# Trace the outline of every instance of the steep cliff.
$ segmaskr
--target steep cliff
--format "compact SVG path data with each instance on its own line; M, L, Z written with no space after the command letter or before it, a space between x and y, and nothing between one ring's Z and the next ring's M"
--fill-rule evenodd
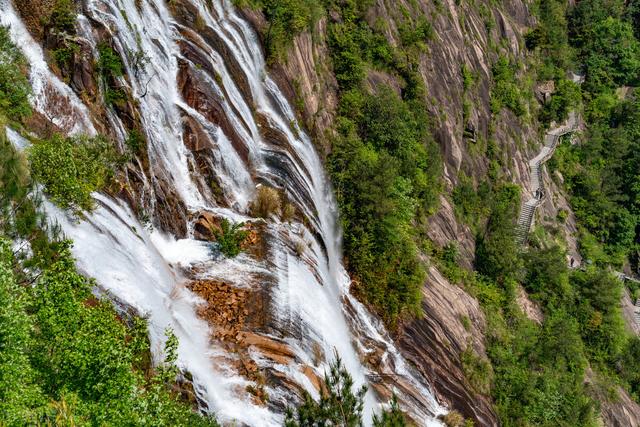
M415 18L425 15L433 27L433 38L428 42L426 51L419 55L419 73L426 87L425 100L432 120L431 127L443 155L445 190L441 197L438 210L424 226L425 232L438 247L457 242L461 256L460 262L468 268L472 267L475 237L471 228L456 216L450 195L463 173L477 183L484 179L492 160L486 153L488 140L497 144L503 172L513 181L527 188L529 180L528 161L538 146L535 122L521 120L508 110L494 116L489 103L492 80L492 63L498 55L507 55L518 63L527 64L527 55L523 43L523 33L534 23L526 3L515 1L504 3L498 7L493 3L417 2L391 2L379 0L369 10L367 18L372 26L379 22L385 22L385 36L392 45L399 45L399 28L405 22L407 10ZM494 425L498 423L490 398L477 393L468 382L462 368L461 355L470 345L477 354L484 358L484 323L482 311L475 299L455 284L450 283L432 266L422 292L424 317L404 325L397 335L402 350L416 367L434 386L441 400L482 425ZM318 21L313 29L296 37L284 60L272 67L290 100L303 107L302 112L305 122L320 141L330 140L328 124L335 113L337 90L331 71L326 66L330 61L326 39L326 21L336 17L328 16ZM396 78L379 71L369 71L369 80L374 87L377 83L393 84ZM260 31L268 25L262 16L246 8L245 14ZM463 319L471 319L471 328L465 329L462 325ZM526 67L520 70L520 75L527 75ZM464 81L473 75L473 84ZM330 148L330 143L324 142L323 146ZM536 108L532 101L529 108Z

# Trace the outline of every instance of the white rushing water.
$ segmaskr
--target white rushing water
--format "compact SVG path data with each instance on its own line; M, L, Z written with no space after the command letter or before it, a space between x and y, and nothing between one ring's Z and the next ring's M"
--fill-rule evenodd
M308 224L268 222L269 260L261 261L244 254L234 259L212 260L207 245L192 238L181 239L145 228L125 203L96 193L96 209L81 222L48 203L46 209L75 243L73 251L81 271L95 278L100 287L119 302L131 307L149 318L150 337L155 357L161 357L165 329L171 326L180 341L178 364L193 375L196 392L221 421L260 426L281 424L283 415L256 404L244 390L251 382L236 373L226 361L234 357L210 339L210 327L195 314L201 300L186 288L185 267L197 267L200 277L227 281L241 287L252 273L270 276L275 283L270 293L276 330L292 332L280 337L296 352L297 366L271 364L270 368L283 372L312 394L318 394L299 367L312 364L311 346L318 343L327 356L338 353L358 384L366 384L368 371L360 361L359 353L369 351L362 337L385 349L384 359L393 371L383 373L397 377L417 391L417 402L406 409L425 425L439 425L434 416L444 412L429 390L402 358L381 324L349 294L349 278L342 265L337 208L321 162L306 134L299 128L293 112L277 86L265 72L265 64L256 34L227 1L213 1L210 11L206 1L188 0L210 33L222 41L249 87L238 87L237 69L230 71L227 57L210 45L202 31L188 36L197 42L198 55L207 62L206 67L197 66L184 57L179 44L187 42L182 34L191 30L177 23L167 5L162 0L85 0L88 16L79 16L79 35L94 44L97 36L89 22L98 22L112 34L115 46L124 60L132 93L139 103L142 124L147 138L151 176L145 177L151 192L158 186L170 185L191 214L205 209L238 221L248 219L248 207L260 182L283 189L308 220ZM42 86L65 96L79 125L67 131L94 133L86 108L73 93L48 70L40 47L32 40L10 4L2 3L1 23L12 26L11 35L30 61L35 107L50 115L56 109L40 100ZM178 85L180 61L208 85L246 149L246 160L231 142L233 138L182 99ZM194 158L183 142L183 120L185 116L200 124L214 144L210 156L229 208L219 207L210 191L196 184L201 178L193 173ZM257 117L285 136L287 146L276 146L263 140ZM150 58L145 70L134 69L129 53L142 51ZM372 390L366 394L366 420L380 405ZM111 112L109 120L122 140L126 131L116 115ZM300 258L288 242L298 239L309 245ZM284 400L288 397L278 390L268 390L271 399ZM321 377L329 360L315 369ZM70 120L65 111L53 121ZM205 71L215 69L216 79Z

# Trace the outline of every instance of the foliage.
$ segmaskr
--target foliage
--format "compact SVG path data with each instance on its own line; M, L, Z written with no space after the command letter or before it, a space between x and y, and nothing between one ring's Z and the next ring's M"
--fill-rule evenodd
M620 312L621 282L611 274L600 270L574 271L571 278L578 295L577 302L576 315L580 325L583 340L592 359L597 362L611 362L621 353L626 337L623 320Z
M581 94L579 86L570 80L562 78L557 81L555 86L555 90L549 102L545 103L540 111L539 120L544 123L550 123L554 121L561 124L568 116L569 112L575 109L579 106L581 98Z
M0 344L0 400L0 419L9 425L16 425L22 423L36 424L37 412L33 409L44 404L45 400L36 381L36 374L29 362L29 352L33 342L31 334L33 326L30 318L26 311L27 301L27 294L24 288L18 285L12 270L12 260L13 256L9 242L5 240L0 240Z
M461 362L465 376L475 391L484 394L488 394L491 390L491 386L493 379L493 369L489 361L477 355L470 344L461 354Z
M118 85L117 80L124 75L124 66L121 58L107 43L101 43L98 45L99 59L97 65L97 70L101 78L104 89L105 104L110 105L114 104L118 105L126 100L126 94Z
M483 234L478 236L476 244L476 254L475 266L478 271L488 277L501 283L512 280L518 279L522 267L522 263L516 241L515 228L515 220L518 216L519 202L519 186L504 184L495 190L491 211L486 228Z
M396 395L394 394L390 403L389 409L384 411L380 415L374 414L372 421L374 427L404 427L409 424L405 421L405 417L400 408L397 399Z
M500 57L492 68L494 86L491 92L491 97L490 101L491 107L491 111L495 114L499 113L503 108L507 108L513 112L516 116L523 116L526 112L525 107L522 101L523 95L520 91L518 81L516 77L516 69L514 65L510 63L508 58L504 57Z
M232 258L237 256L241 251L241 245L250 233L246 230L242 230L244 223L231 224L226 218L221 221L220 228L212 227L212 231L217 243L219 250L226 256Z
M269 23L262 35L270 58L278 56L297 34L309 28L320 15L327 13L327 42L335 76L339 86L339 112L336 122L337 133L328 165L336 189L345 233L344 242L348 267L356 280L359 295L393 326L400 316L420 313L420 289L425 277L424 267L418 257L414 224L423 220L435 207L440 189L441 162L438 147L431 138L424 97L424 83L418 71L420 56L433 36L433 30L429 21L419 15L414 19L408 11L398 29L401 47L395 48L387 41L383 23L370 24L364 16L373 3L369 0L326 0L322 2L310 2L306 0L237 0L235 4L261 9ZM379 68L394 74L403 81L400 95L388 87L378 87L370 94L363 84L369 68ZM260 198L273 199L259 194L253 210L263 218L271 214L261 207Z
M430 211L435 204L439 178L438 154L424 124L426 119L419 110L414 110L411 103L404 102L388 88L381 88L377 95L365 95L355 91L343 94L342 134L334 143L334 148L329 163L341 209L344 231L344 245L350 269L361 282L360 292L391 324L406 310L419 312L420 291L425 275L424 269L417 257L417 250L414 240L412 223L415 218Z
M538 68L538 80L545 80L562 78L566 70L570 69L573 62L573 52L569 46L568 27L566 15L568 7L567 3L561 0L538 0L537 5L538 25L525 36L526 45L529 49L538 51L541 63Z
M82 136L65 138L55 134L53 137L35 142L29 149L28 153L32 174L35 180L44 185L45 191L55 203L66 209L72 209L76 211L89 210L93 207L91 193L102 189L107 185L114 175L114 170L120 159L110 143L103 137L90 138Z
M559 245L553 245L549 247L530 247L524 255L526 270L526 276L524 282L526 290L534 299L539 301L545 307L551 309L560 307L573 297L573 291L569 282L569 273L566 261L565 252Z
M458 184L453 190L452 198L457 216L474 229L478 230L480 226L488 216L491 210L490 205L487 201L493 196L491 187L487 181L483 181L475 187L472 179L461 173Z
M146 146L146 140L144 135L140 131L136 129L132 129L129 133L128 138L124 141L129 151L133 155L138 155L142 153Z
M3 130L0 135L0 203L3 214L0 230L0 419L8 425L168 425L195 426L216 425L214 420L197 415L188 404L183 404L172 388L177 370L175 363L176 337L168 337L165 362L154 371L150 364L150 350L146 323L140 318L120 318L110 302L97 299L91 292L95 284L78 273L70 252L71 242L56 240L56 229L48 226L39 206L39 199L24 158L9 144ZM30 252L12 248L11 242L29 247ZM68 143L58 138L54 145Z
M305 392L305 401L294 411L289 408L284 425L290 427L298 427L322 425L332 425L348 427L356 427L362 425L362 413L364 406L363 401L367 388L363 386L355 390L353 379L342 363L341 359L336 355L335 361L331 363L329 372L325 374L324 382L325 386L319 400L315 401L309 394Z
M47 24L57 32L66 33L71 35L75 34L75 23L77 15L74 2L73 0L54 0L52 11Z
M640 100L634 98L614 104L602 112L592 114L592 123L584 142L576 146L562 146L557 152L552 164L561 171L565 179L565 184L571 196L572 208L580 225L585 228L581 242L583 255L597 263L608 262L621 263L625 256L633 251L637 244L639 237L636 226L640 212L640 148L639 139ZM598 244L603 246L603 255L597 256L595 250Z
M311 30L314 24L324 12L321 3L313 0L234 0L234 3L238 6L262 10L268 22L268 26L262 33L263 42L267 55L268 59L281 59L285 51L292 43L295 36L306 30Z
M22 54L10 39L9 31L8 27L0 26L0 112L10 119L18 121L30 115L31 111L28 98L31 92L30 86L25 74L26 62Z

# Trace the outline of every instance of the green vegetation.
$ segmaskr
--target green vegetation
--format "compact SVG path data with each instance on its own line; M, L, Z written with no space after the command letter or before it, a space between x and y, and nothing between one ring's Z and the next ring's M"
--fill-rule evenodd
M76 425L108 425L127 424L140 425L151 422L157 425L215 425L214 421L200 417L187 406L180 403L177 395L171 391L170 385L175 379L174 359L168 358L166 364L153 369L149 365L149 343L146 336L146 323L140 319L119 319L110 302L97 300L91 293L92 282L77 274L69 249L71 243L63 241L49 243L57 254L54 262L38 262L41 273L35 277L14 275L13 270L22 265L14 257L8 242L3 239L0 244L0 338L4 344L0 349L0 418L10 425L47 424L63 418Z
M105 102L108 105L119 105L126 100L126 94L124 90L118 87L118 79L124 76L124 66L121 58L108 44L102 43L98 45L99 58L97 66L97 70L100 76L103 86Z
M0 105L0 275L0 422L7 425L166 425L195 426L216 425L215 420L198 415L190 405L181 402L175 383L177 372L176 363L177 339L168 332L164 364L152 367L146 322L140 318L118 316L110 301L97 299L92 293L95 283L77 272L70 250L72 242L59 240L56 227L49 227L39 205L39 195L33 179L42 180L54 201L74 207L86 207L90 202L89 193L103 184L108 179L110 156L105 154L106 141L99 139L54 137L34 144L29 154L31 170L23 154L16 151L6 137L4 125L9 117L16 122L29 114L26 89L13 92L9 86ZM15 47L6 41L6 29L0 29L0 56L4 70L21 82L27 82L18 75L24 71L19 61L7 62L9 58L17 58Z
M357 426L362 424L362 413L364 406L363 398L368 387L362 386L354 392L353 388L354 384L352 377L343 366L340 358L336 357L335 361L330 365L330 370L325 376L326 391L322 393L319 401L315 401L309 394L305 394L305 402L294 411L289 410L285 422L286 427L292 427L318 425L332 425Z
M335 361L331 363L329 372L325 374L324 385L319 401L315 401L309 394L305 392L304 401L298 408L288 410L285 421L285 427L298 427L330 425L349 427L357 427L363 425L364 396L367 390L366 385L354 390L354 383L352 377L343 365L340 358L336 355ZM375 427L403 427L407 424L394 395L389 409L378 416L374 415L372 422Z
M393 322L406 309L418 314L420 307L420 289L425 277L424 269L417 257L413 223L417 217L427 214L436 203L438 167L438 154L426 127L426 116L389 89L382 87L377 95L368 95L353 91L344 95L343 101L350 103L349 110L341 119L341 137L334 141L334 148L329 163L341 209L344 231L344 245L350 270L361 282L359 292L383 314L387 321Z
M75 55L79 52L80 48L78 42L71 37L76 35L75 24L77 14L73 0L56 0L53 6L46 28L45 33L49 33L52 37L52 51L53 57L56 63L63 71L62 76L67 79L74 62Z
M66 209L72 209L76 211L89 210L93 207L92 192L104 189L113 177L115 166L120 162L120 158L109 141L102 137L72 137L64 138L55 134L52 138L36 141L30 148L28 154L34 179L44 185L45 191L55 203Z
M403 29L408 46L392 49L383 35L370 28L363 17L370 3L351 1L330 4L329 9L343 17L341 21L331 21L329 28L329 44L335 72L341 92L338 122L338 136L333 142L333 150L328 164L335 186L345 233L344 246L349 268L359 284L357 291L392 326L400 316L420 313L420 290L425 278L424 267L418 256L415 224L434 211L440 189L440 153L430 134L429 121L424 104L422 78L415 72L419 51L412 49L416 42L425 43L431 35L426 22L406 22L404 26L416 32L411 36ZM375 93L368 93L362 85L368 69L377 67L391 73L403 82L404 88L400 94L384 86L378 87Z
M514 221L518 217L520 193L518 185L501 185L495 189L492 201L492 210L487 223L485 232L476 239L476 268L480 273L497 282L503 284L518 279L522 264L520 258L519 249L516 242L515 227Z
M268 60L281 59L286 50L292 43L295 36L306 30L312 31L313 26L324 12L322 5L317 0L233 0L238 7L249 7L262 10L268 22L267 28L261 33Z
M433 28L427 18L402 7L399 28L400 46L392 47L386 39L384 23L369 24L364 16L372 4L372 0L356 0L312 2L305 0L237 0L236 4L261 9L269 23L262 35L271 59L277 59L297 34L311 27L319 16L328 15L327 35L333 70L339 86L340 101L333 150L328 160L328 165L336 190L345 232L344 246L348 267L354 277L358 294L392 326L403 316L420 314L420 289L426 277L425 268L418 256L416 226L434 211L440 190L441 164L439 150L431 137L424 97L424 84L418 71L420 55L428 50L428 43L433 37ZM380 86L372 91L366 88L365 79L371 68L384 71L397 80L401 90ZM259 194L255 207L265 205L260 200L274 198ZM269 212L260 212L261 217L268 216Z
M249 234L247 230L242 230L245 224L241 223L231 224L226 218L221 221L220 228L212 227L212 231L217 243L217 249L219 249L221 253L230 258L236 257L241 251L241 246Z
M555 78L558 91L544 110L557 111L556 105L569 105L564 110L583 104L587 130L577 145L562 144L550 162L550 167L562 173L564 187L569 194L580 232L579 249L588 267L581 271L567 272L564 251L556 246L535 248L525 255L526 274L525 287L547 312L560 319L570 318L574 324L562 338L562 343L577 342L576 334L580 336L582 358L608 382L622 385L638 401L638 338L627 336L619 308L622 284L606 271L610 265L619 268L626 263L637 272L640 237L640 210L639 187L640 177L639 136L640 102L636 87L640 82L640 42L638 31L638 2L584 0L569 8L564 1L541 0L539 24L528 46L543 49L543 65L538 76ZM581 67L586 79L580 88L571 87L558 79ZM556 121L562 116L554 113L545 118ZM633 86L625 91L620 91L620 86ZM567 220L565 211L560 219ZM577 343L573 352L578 354Z
M505 57L500 57L492 68L494 84L491 94L491 111L495 114L499 113L503 108L507 108L513 112L518 117L523 116L526 112L522 99L523 95L519 88L520 84L516 78L516 68L514 64L510 63L509 59Z
M20 121L31 113L28 97L31 91L29 83L25 76L26 62L21 52L11 42L8 28L0 26L0 109L8 119Z

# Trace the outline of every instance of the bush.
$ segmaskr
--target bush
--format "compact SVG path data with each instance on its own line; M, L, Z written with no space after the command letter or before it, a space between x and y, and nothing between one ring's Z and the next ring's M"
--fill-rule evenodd
M367 389L365 385L355 390L353 389L354 383L350 374L343 366L340 358L336 356L335 361L331 363L330 370L325 376L324 385L319 402L314 401L308 393L304 393L305 402L294 411L289 409L286 416L285 427L298 427L316 425L326 425L355 426L362 425L362 414L364 407L364 396Z
M556 90L552 95L550 101L544 105L540 112L540 120L545 123L550 123L554 121L559 123L563 121L567 118L570 111L576 109L579 105L581 98L581 94L579 86L571 81L566 79L560 79L556 84Z
M516 70L514 65L510 64L509 60L505 57L500 57L497 62L493 65L492 69L494 84L491 94L490 105L491 103L491 111L495 114L499 113L504 108L509 108L515 115L519 117L525 114L526 110L522 101L523 95L520 90L518 81L516 77Z
M114 149L104 137L73 137L65 138L55 134L52 138L38 141L29 148L28 153L32 174L35 180L42 184L53 202L65 209L71 209L77 212L81 210L89 210L93 208L92 192L103 190L114 176L114 171L120 160Z
M219 249L225 256L232 258L237 256L241 251L241 246L249 234L249 232L241 229L244 225L244 223L231 224L226 218L221 221L220 230L216 227L212 227L211 231L215 238Z
M513 185L503 185L497 189L492 204L491 212L485 232L479 236L476 243L475 264L478 271L501 284L518 278L522 268L522 262L519 249L516 242L515 223L518 215L520 187Z
M10 119L18 121L30 115L31 109L28 98L31 92L30 85L26 77L26 61L21 53L11 40L8 28L0 26L0 116L4 115Z
M281 208L281 198L279 193L276 189L262 185L257 190L256 198L251 206L251 211L254 216L261 218L267 219L273 215L279 215Z
M314 0L233 0L236 5L242 7L247 6L257 9L262 10L268 22L268 26L262 33L263 42L266 50L268 59L281 59L286 50L291 44L295 36L306 30L311 30L314 24L324 12L322 5Z
M490 362L484 358L476 355L471 345L468 345L461 355L461 362L465 376L475 391L485 395L490 393L493 379L493 370Z
M359 282L357 289L361 297L371 304L389 324L394 324L400 315L420 312L420 289L426 276L424 268L418 257L414 236L413 221L428 214L435 206L439 189L440 163L437 148L431 139L425 124L428 119L410 102L404 101L390 89L382 87L377 95L369 95L353 90L344 93L341 105L341 135L334 143L334 149L328 161L341 210L344 233L344 245L349 268Z
M442 417L442 420L447 427L464 427L464 418L457 410L452 410Z
M108 106L114 104L118 105L126 101L126 94L123 89L119 88L117 80L124 75L124 65L119 55L106 43L100 43L98 46L99 57L97 69L103 83L105 102Z

